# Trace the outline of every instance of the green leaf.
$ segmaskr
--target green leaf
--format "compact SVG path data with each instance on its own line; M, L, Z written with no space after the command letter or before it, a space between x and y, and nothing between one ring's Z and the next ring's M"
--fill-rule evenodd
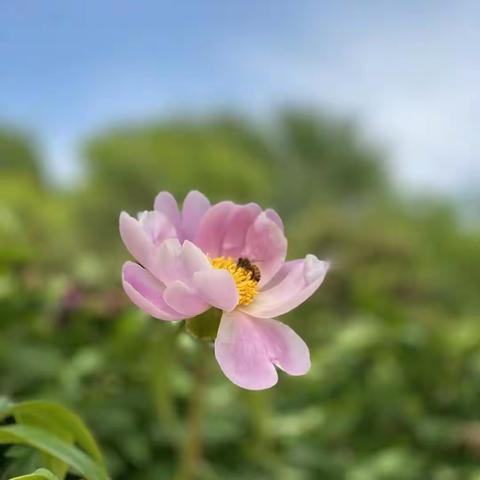
M69 466L65 462L45 453L41 453L42 457L42 464L52 471L60 480L64 480L68 471Z
M66 441L73 442L83 449L87 453L97 461L103 463L102 455L98 446L94 438L80 417L68 409L61 405L53 402L39 401L27 401L13 405L12 412L18 424L29 425L45 429Z
M57 476L47 469L42 468L37 470L34 473L17 477L9 479L12 480L59 480Z
M27 445L64 462L70 466L74 471L82 476L87 480L108 480L109 478L103 465L97 462L91 458L81 450L47 431L37 427L24 425L13 425L11 426L0 427L0 444L22 444Z
M93 437L79 416L57 403L42 401L27 401L14 405L11 409L17 423L39 427L49 431L68 443L75 443L98 461L104 463L99 449ZM65 476L68 470L68 465L59 459L43 454L43 464L58 476L62 480Z
M0 421L1 421L6 417L11 414L11 410L12 404L8 399L7 397L1 396L0 399Z
M198 316L191 318L186 321L186 327L188 332L193 336L200 340L212 342L216 339L222 312L219 310L211 307L208 311Z

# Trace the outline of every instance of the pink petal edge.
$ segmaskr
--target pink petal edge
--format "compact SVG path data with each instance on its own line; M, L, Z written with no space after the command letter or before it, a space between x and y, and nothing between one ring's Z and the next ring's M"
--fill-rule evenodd
M144 230L138 220L132 217L127 212L121 212L119 219L119 225L120 235L124 244L132 256L143 265L147 265L149 256L153 248L153 243Z
M199 226L204 216L211 206L207 197L200 192L193 190L188 193L183 203L182 212L182 228L185 239L193 241L194 240Z
M280 368L290 375L305 375L311 367L309 349L303 340L288 326L274 319L263 319L251 317L238 311L223 314L215 344L215 356L224 374L235 384L243 388L254 390L268 389L277 383L278 377L275 366Z
M142 310L156 318L168 321L175 321L184 318L184 316L170 307L165 301L163 297L165 286L139 265L133 262L127 262L123 264L122 273L122 284L124 289L130 300Z
M199 271L193 274L193 284L202 298L211 305L224 311L231 311L238 305L238 291L234 280L232 276L227 270L212 268L208 270Z
M319 260L315 255L308 255L302 260L297 260L286 262L272 279L258 294L252 303L246 306L241 306L240 309L244 312L255 317L266 318L272 318L280 316L294 309L310 297L319 287L322 283L329 268L329 262Z
M270 388L278 382L278 375L274 366L270 360L261 335L255 328L252 318L237 311L223 314L215 343L215 356L224 375L237 386L251 390L260 390Z

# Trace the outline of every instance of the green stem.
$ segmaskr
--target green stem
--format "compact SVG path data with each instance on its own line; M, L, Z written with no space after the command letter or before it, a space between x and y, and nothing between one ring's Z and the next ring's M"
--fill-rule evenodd
M186 434L184 442L179 452L178 468L174 480L193 480L199 476L198 474L202 461L202 433L203 421L205 414L205 400L208 358L209 352L209 345L205 342L200 342L198 357L194 374L194 386L190 398L186 428Z
M176 362L174 347L176 338L178 331L165 331L164 325L157 324L161 329L156 326L152 334L149 356L149 364L151 367L150 378L153 395L160 420L165 427L171 430L175 430L179 423L175 409L175 399L172 380L172 372ZM163 376L158 374L159 371L164 371Z

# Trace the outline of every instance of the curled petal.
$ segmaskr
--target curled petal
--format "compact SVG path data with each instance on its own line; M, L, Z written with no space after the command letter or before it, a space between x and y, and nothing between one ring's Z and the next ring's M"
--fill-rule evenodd
M215 356L224 374L235 384L243 388L254 390L268 389L277 383L278 377L276 370L270 358L262 333L255 325L256 320L238 311L223 314L215 343Z
M221 256L237 258L245 256L258 265L266 282L271 277L284 261L287 243L283 231L283 225L277 213L270 209L262 213L260 207L254 203L243 205L237 205L231 202L220 202L209 209L201 222L194 242L211 257Z
M328 262L322 261L313 255L307 255L304 260L297 260L286 262L273 278L258 294L252 303L246 306L241 307L242 311L256 317L267 318L277 317L293 309L302 303L314 293L321 284L328 270L329 266Z
M189 286L192 282L192 276L196 271L213 269L206 255L194 244L187 240L181 245L177 239L168 239L155 249L152 255L151 261L149 263L149 270L159 279L167 285L175 281L180 280Z
M139 265L132 262L127 262L123 265L122 274L122 281L123 287L130 300L140 308L149 314L156 318L169 321L180 320L185 316L170 307L165 301L163 297L165 286Z
M174 226L178 226L180 223L180 214L176 200L171 193L165 191L161 191L156 197L154 202L154 206L155 210L160 212L164 214L170 221Z
M152 241L143 228L140 222L125 212L121 212L119 220L119 228L121 237L125 245L134 258L145 266L148 261L149 256L154 246Z
M176 311L184 315L184 317L192 317L201 314L211 306L206 302L191 288L180 281L176 281L167 286L164 292L164 299L169 306Z
M287 248L287 241L283 232L276 223L269 218L264 211L256 219L252 226L250 227L246 236L246 246L243 254L260 268L261 274L261 279L260 286L265 285L279 269L285 260Z
M195 245L187 239L182 245L175 239L170 239L162 243L155 252L154 258L151 262L151 272L167 286L165 299L170 306L176 310L190 316L196 314L191 312L204 311L208 305L229 311L236 307L238 300L238 291L232 275L226 270L221 270L213 268L206 255ZM189 301L193 303L189 306L184 304Z
M167 285L177 280L184 280L185 276L181 257L182 253L182 247L177 239L168 239L155 248L151 256L149 263L149 270L160 280Z
M225 311L230 311L234 309L238 303L238 291L234 280L232 276L227 270L210 268L212 269L196 272L193 276L193 284L203 299L211 305Z
M278 213L273 209L270 208L265 210L265 213L267 217L275 223L276 223L278 227L282 230L283 233L284 229L284 225L282 220Z
M192 276L195 272L205 270L210 270L212 266L206 255L195 245L191 241L186 240L183 245L182 252L182 258L183 266L185 273L188 277Z
M155 246L158 245L166 239L171 238L177 238L177 229L165 215L158 211L145 211L138 214L140 224Z
M224 236L222 242L221 250L220 254L223 256L237 258L243 255L246 243L247 233L261 212L260 207L254 203L250 203L246 205L235 205L233 209L230 212L226 221L226 227Z
M201 221L203 217L210 207L210 203L206 196L197 191L190 191L187 195L184 201L182 211L182 218L183 232L185 239L192 240L194 239Z
M195 244L199 246L204 252L212 257L220 256L222 253L223 240L228 226L228 219L230 214L235 207L234 203L229 201L225 201L217 204L210 208L204 216L198 228L195 240Z

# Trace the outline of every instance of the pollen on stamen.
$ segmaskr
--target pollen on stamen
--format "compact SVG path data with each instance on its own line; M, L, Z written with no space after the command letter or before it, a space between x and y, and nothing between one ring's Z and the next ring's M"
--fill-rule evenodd
M211 259L209 259L213 267L219 269L225 269L230 272L235 282L239 296L239 305L247 305L251 303L256 296L258 283L251 270L245 268L231 257L218 257Z

